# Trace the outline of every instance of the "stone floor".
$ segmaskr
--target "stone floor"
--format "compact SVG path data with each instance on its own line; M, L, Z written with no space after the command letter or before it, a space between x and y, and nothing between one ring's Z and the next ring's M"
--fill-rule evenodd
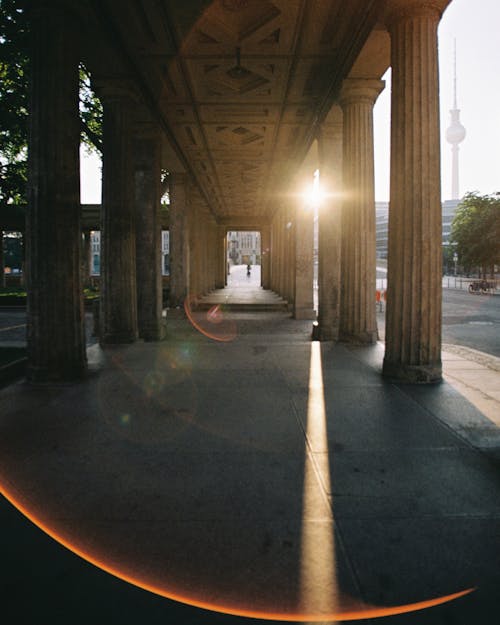
M388 384L380 377L383 345L360 348L310 342L311 322L297 322L280 313L215 315L199 312L189 320L167 318L167 339L159 344L140 344L102 349L95 344L88 349L90 372L82 383L47 387L16 384L0 391L0 479L5 496L46 531L86 559L82 559L39 530L5 499L0 504L2 569L1 584L3 622L24 625L65 623L230 625L269 619L336 620L382 616L395 625L494 624L500 608L500 447L499 428L447 381L430 387ZM398 615L400 608L474 588L472 593L436 606ZM470 358L450 352L446 361L467 386ZM88 561L121 577L110 575Z

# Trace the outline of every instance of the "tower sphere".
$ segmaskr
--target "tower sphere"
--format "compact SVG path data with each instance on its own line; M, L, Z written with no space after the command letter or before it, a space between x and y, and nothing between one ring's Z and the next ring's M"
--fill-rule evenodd
M463 141L466 135L465 129L459 121L453 121L446 131L446 139L449 143L453 144L457 144Z

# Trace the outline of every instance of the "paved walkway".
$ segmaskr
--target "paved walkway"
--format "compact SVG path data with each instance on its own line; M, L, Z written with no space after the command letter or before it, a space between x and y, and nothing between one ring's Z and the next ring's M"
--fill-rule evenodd
M4 500L0 508L2 565L2 615L6 623L46 625L60 623L244 625L246 617L301 617L308 620L389 615L384 622L397 624L490 625L498 620L500 572L500 442L498 423L498 364L479 355L447 348L444 355L446 382L432 386L391 385L380 378L383 344L363 348L310 342L311 322L296 322L279 313L212 316L200 311L191 320L167 319L167 340L158 344L138 344L101 350L96 344L89 349L90 374L83 383L54 387L29 387L20 383L0 391L0 478L6 495L48 531L88 559L140 585L199 606L190 607L136 588L85 562L35 528ZM441 605L398 616L398 608L473 588L472 593ZM464 392L480 395L479 409L464 397ZM207 611L203 607L228 611L230 615Z

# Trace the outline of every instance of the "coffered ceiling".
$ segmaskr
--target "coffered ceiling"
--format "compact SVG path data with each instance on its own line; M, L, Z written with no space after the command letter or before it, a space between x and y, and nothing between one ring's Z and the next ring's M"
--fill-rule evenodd
M355 66L358 75L378 79L389 64L386 32L376 30L383 2L378 0L89 0L89 24L94 33L92 48L87 50L88 62L96 77L120 76L130 79L141 94L145 112L159 121L165 137L164 166L173 171L183 169L192 173L211 211L220 222L266 219L274 209L277 199L286 188L314 138L318 125L328 113L343 80Z

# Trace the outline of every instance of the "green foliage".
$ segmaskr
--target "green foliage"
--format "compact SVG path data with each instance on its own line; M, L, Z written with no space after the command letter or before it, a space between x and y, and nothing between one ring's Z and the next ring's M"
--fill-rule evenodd
M450 240L454 245L459 258L459 264L467 268L481 267L484 273L495 265L500 264L500 193L482 196L474 192L466 194L457 209L452 225Z
M103 112L102 106L99 100L95 95L92 89L90 75L84 66L80 64L80 103L81 137L89 152L96 151L102 155L102 134Z
M19 0L0 0L0 186L0 205L26 203L27 167L29 68L29 26L22 9L19 8ZM80 66L80 113L82 141L90 151L96 150L102 154L102 107L92 90L90 77L84 66Z
M0 297L26 297L26 291L25 287L19 287L9 286L7 287L0 287Z
M24 200L26 193L27 168L28 73L29 69L28 58L28 29L22 18L22 12L16 5L16 0L1 0L0 7L0 82L2 86L0 90L0 203L17 203Z
M87 300L92 300L98 298L100 293L98 288L92 288L88 287L90 288L84 288L83 290L84 298Z

